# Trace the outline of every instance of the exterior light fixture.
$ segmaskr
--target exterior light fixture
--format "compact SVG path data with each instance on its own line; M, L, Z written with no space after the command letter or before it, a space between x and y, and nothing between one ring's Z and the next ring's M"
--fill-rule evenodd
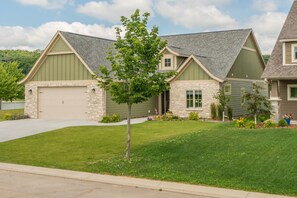
M92 93L95 93L96 89L94 88L92 88Z
M29 94L32 94L33 90L32 92L32 89L29 89Z

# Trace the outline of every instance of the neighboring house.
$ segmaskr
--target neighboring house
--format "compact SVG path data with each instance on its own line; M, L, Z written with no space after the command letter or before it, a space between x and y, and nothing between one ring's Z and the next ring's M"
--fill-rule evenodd
M271 93L270 97L276 118L277 121L285 114L292 114L295 119L297 115L297 48L297 1L295 0L279 36L265 70L262 77L270 81L271 85Z
M235 115L241 115L245 113L244 100L241 96L250 88L253 82L259 83L266 87L264 81L260 78L265 66L257 42L251 29L215 32L165 36L161 38L168 40L168 46L162 52L164 56L159 66L160 73L170 70L176 70L177 74L174 78L167 80L170 84L170 90L143 103L132 106L132 117L143 117L156 112L163 113L170 109L175 114L185 117L192 111L198 111L201 117L210 117L210 104L217 101L212 98L222 85L231 98L231 104ZM53 38L27 76L21 83L25 85L25 96L26 100L25 107L25 113L34 118L69 119L78 119L99 120L102 116L116 113L120 114L122 118L126 118L126 104L119 105L112 101L109 93L98 87L98 83L94 78L98 72L98 65L110 67L110 63L106 60L108 49L112 50L115 41L111 40L59 31Z

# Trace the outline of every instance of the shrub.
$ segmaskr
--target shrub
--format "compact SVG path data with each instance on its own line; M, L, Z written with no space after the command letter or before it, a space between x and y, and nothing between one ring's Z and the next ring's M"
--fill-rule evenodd
M103 116L102 120L99 122L106 123L110 123L110 117L108 116Z
M240 119L236 120L236 126L240 128L244 128L246 123L246 121L242 116Z
M283 119L281 119L280 121L279 119L278 126L280 127L284 127L288 126L287 122Z
M233 109L229 106L227 106L227 115L229 120L231 121L233 118Z
M210 107L211 113L211 117L212 119L216 119L217 117L217 107L215 103L211 103Z
M256 127L256 125L254 121L250 121L246 124L246 128L251 129L255 129Z
M157 121L160 121L162 118L162 116L158 115L156 117L155 115L153 119Z
M199 116L197 112L190 112L188 118L190 120L199 120Z
M5 115L4 113L3 119L6 120L12 120L12 114L8 113L6 113Z
M223 107L220 105L218 105L217 108L218 114L218 118L221 120L224 118L222 117L223 115L222 116L223 112Z
M276 127L276 123L275 123L271 120L266 120L264 123L264 128L269 128Z
M260 115L258 118L259 121L261 122L265 122L265 121L270 119L270 115L268 114L264 114L266 115Z
M120 122L121 120L120 115L116 114L114 114L110 117L110 121L113 122Z

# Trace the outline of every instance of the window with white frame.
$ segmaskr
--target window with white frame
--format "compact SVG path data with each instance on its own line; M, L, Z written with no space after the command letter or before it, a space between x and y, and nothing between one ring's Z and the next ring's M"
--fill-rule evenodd
M244 105L245 101L245 88L241 88L241 105Z
M164 61L164 66L167 67L171 67L172 65L172 63L171 58L165 58Z
M293 44L295 45L292 45L292 62L297 62L297 44Z
M295 85L290 85L286 86L288 87L287 91L288 97L288 101L297 101L297 84L293 84Z
M231 95L231 84L225 84L224 87L224 91L225 95Z
M200 90L190 90L186 91L187 108L189 109L194 108L202 108L202 91Z

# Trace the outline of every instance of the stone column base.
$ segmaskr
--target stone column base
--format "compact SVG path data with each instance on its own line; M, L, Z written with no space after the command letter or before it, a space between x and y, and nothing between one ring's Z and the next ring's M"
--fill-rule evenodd
M271 97L270 99L272 107L272 111L271 112L272 114L271 119L275 120L277 124L280 119L280 110L279 110L281 99L278 97Z

